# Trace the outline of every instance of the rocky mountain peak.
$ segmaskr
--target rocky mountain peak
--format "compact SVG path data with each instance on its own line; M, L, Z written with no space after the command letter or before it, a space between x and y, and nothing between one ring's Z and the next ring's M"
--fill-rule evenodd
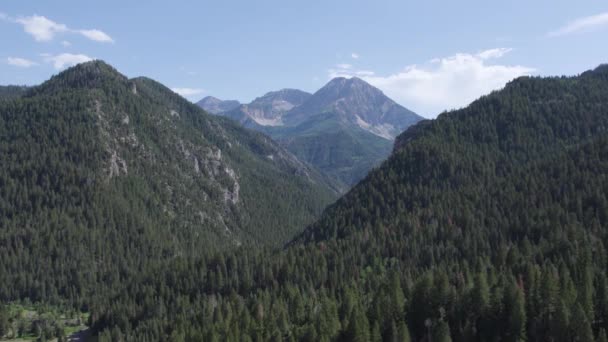
M317 92L301 106L286 114L285 119L293 123L304 122L311 114L326 113L332 113L344 121L352 123L378 136L391 140L405 128L422 119L414 113L390 99L380 90L361 79L356 77L350 78L339 77L333 79Z

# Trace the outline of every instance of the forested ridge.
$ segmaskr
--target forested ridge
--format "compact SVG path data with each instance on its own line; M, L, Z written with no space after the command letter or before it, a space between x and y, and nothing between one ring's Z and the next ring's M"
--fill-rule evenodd
M240 247L234 250L156 258L142 264L126 265L113 279L99 279L73 285L70 298L54 282L45 282L46 292L36 299L66 302L90 312L90 323L101 341L137 340L210 341L607 341L608 320L607 233L608 206L608 67L603 66L575 77L520 78L463 109L442 114L438 119L419 123L398 137L392 156L325 212L320 219L282 249ZM19 285L5 284L3 301L23 299L30 294L21 292ZM115 264L144 255L145 250L133 248L116 256ZM13 268L11 278L28 278L30 273ZM7 276L5 263L1 263L0 275ZM166 244L161 237L158 249ZM30 251L19 257L30 258Z
M145 78L128 79L102 61L93 61L69 69L11 99L0 101L0 257L0 298L5 302L26 299L58 305L68 304L86 311L93 296L121 287L139 272L180 256L199 256L244 245L258 246L267 245L280 246L311 222L336 195L318 172L298 160L265 136L244 129L228 120L211 116L155 81Z
M20 97L21 96L28 90L28 86L26 86L7 85L9 86L0 86L0 101L4 100L8 100Z

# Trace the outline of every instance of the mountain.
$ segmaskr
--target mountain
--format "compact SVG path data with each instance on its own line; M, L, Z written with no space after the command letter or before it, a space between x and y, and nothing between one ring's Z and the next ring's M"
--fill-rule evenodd
M110 78L96 86L82 80L70 91L53 92L51 88L1 106L0 138L3 164L0 174L0 227L0 332L40 331L36 337L60 337L52 320L85 311L97 341L429 341L604 341L608 327L608 88L608 68L603 66L575 77L520 78L463 109L441 114L436 120L422 121L400 135L389 158L360 182L282 250L249 245L222 251L208 251L198 239L191 242L199 253L175 253L172 225L160 230L153 219L141 224L147 209L137 201L119 199L141 189L142 182L109 194L113 201L81 216L82 203L101 203L105 193L86 190L98 183L81 176L91 174L88 161L97 159L87 126L97 129L95 98L118 95L111 104L132 112L155 113L128 100L123 93L148 97L144 83L119 85ZM33 302L49 313L35 323L23 306ZM187 102L179 111L181 120L188 117ZM95 257L82 262L81 253L92 253ZM201 121L215 120L196 110ZM226 137L243 130L234 125ZM83 110L66 110L80 103Z
M16 298L25 293L33 302L41 298L40 286L61 283L64 289L53 296L66 295L70 283L92 284L105 278L121 277L151 263L246 245L280 245L311 222L337 194L326 185L323 177L264 135L243 128L230 120L210 115L157 82L143 77L129 79L101 61L93 61L73 67L30 89L21 98L0 102L0 249L3 256L0 261L0 298ZM17 278L18 272L26 272L36 279Z
M331 177L337 179L345 184L345 189L355 184L361 179L374 167L380 164L390 153L395 135L422 118L386 97L380 90L357 78L337 78L332 80L325 86L313 94L306 102L286 113L283 118L286 126L264 131L273 137L300 159L309 163Z
M440 115L437 120L420 122L397 137L392 155L381 168L370 173L363 182L326 211L322 218L304 235L318 239L348 236L362 226L395 224L398 216L412 210L423 211L432 201L434 209L445 205L444 220L451 214L453 218L462 217L451 209L455 201L463 201L480 210L488 206L497 205L505 185L517 181L522 172L584 148L604 138L608 130L608 99L604 92L608 87L606 67L602 66L574 78L520 78L508 83L504 90L481 98L465 109ZM351 206L371 198L375 205L366 209L372 214L364 220ZM425 185L428 191L404 195L399 189L411 189ZM341 225L326 224L325 219L335 220L339 218ZM338 212L350 213L345 217ZM473 196L465 201L465 196Z
M309 120L312 115L324 113L331 113L339 118L373 134L389 140L393 139L406 128L422 119L421 117L393 101L376 88L356 77L350 78L339 77L333 79L326 85L315 93L313 97L301 106L287 113L284 119L287 124L294 126Z
M311 95L303 91L295 89L282 89L282 90L270 92L261 97L257 98L249 104L244 104L233 110L227 111L221 115L229 117L243 124L245 127L261 129L261 126L283 126L283 115L287 112L305 102Z
M268 134L300 159L312 165L329 177L338 181L344 191L356 183L388 156L391 151L394 137L399 133L422 118L388 98L378 89L358 78L336 78L312 95L296 90L285 90L269 93L247 105L219 114L232 118L245 126Z
M70 182L84 181L93 196L101 192L141 207L137 213L147 219L153 218L175 229L192 230L203 240L216 241L216 245L246 242L268 242L263 231L272 231L277 243L288 237L311 220L335 195L321 175L298 160L264 135L246 130L229 120L209 115L156 82L146 78L128 79L102 61L83 64L61 73L39 86L31 88L18 100L4 103L2 112L5 129L11 129L4 136L5 154L18 151L20 157L5 181L16 186L22 185L42 192L49 183L31 184L17 176L28 166L27 172L45 178L47 171L54 170L53 187L70 188ZM51 160L56 163L57 157L40 152L41 146L47 146L48 151L69 157L59 159L65 166L43 164ZM18 216L31 214L28 208L19 208L18 201L9 206ZM41 211L48 203L44 194L40 200ZM68 177L64 172L74 169L75 174ZM81 203L82 210L86 212L92 208ZM296 201L291 199L293 194L303 196ZM74 144L58 145L61 141L69 141ZM3 198L10 203L13 195ZM32 125L41 129L27 129ZM281 216L289 211L289 217Z
M217 114L222 112L229 111L239 106L240 106L240 102L235 100L221 100L212 96L208 96L195 103L200 107L206 111L213 114Z
M101 340L167 340L426 341L605 341L608 322L607 242L608 238L608 70L605 66L576 77L522 78L460 110L441 114L438 119L420 122L399 136L389 159L367 176L282 251L246 248L201 259L177 260L141 272L114 296L100 296L92 302L91 318Z
M464 109L443 114L436 120L419 123L398 137L391 157L333 205L290 246L297 249L304 244L334 264L347 265L349 276L341 274L340 278L357 282L376 277L385 277L386 267L395 266L401 284L411 284L398 295L406 300L405 319L413 340L426 340L430 332L457 341L594 339L606 335L605 309L601 308L608 300L606 269L606 242L608 238L608 69L603 66L575 77L547 78L518 78L501 90L484 97ZM364 298L382 298L384 291L364 289L358 295ZM366 306L370 326L377 316L375 304ZM381 305L383 313L391 309Z

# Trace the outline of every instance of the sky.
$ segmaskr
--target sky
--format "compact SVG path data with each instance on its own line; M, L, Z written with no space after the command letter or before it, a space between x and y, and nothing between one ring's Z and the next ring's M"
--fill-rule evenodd
M207 95L248 102L267 92L284 88L294 88L314 92L334 77L360 77L380 89L398 103L428 118L436 117L440 112L465 106L480 96L501 88L509 81L520 76L576 75L608 61L608 2L584 0L511 0L507 1L463 0L392 1L388 0L232 1L145 1L19 0L0 3L0 84L36 85L74 64L93 59L102 59L129 77L146 76L161 82L194 102Z

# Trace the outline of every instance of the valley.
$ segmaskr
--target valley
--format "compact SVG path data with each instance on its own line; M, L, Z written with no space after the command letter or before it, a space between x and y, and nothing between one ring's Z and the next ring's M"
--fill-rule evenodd
M147 78L128 79L98 60L71 68L23 95L2 103L2 156L17 158L2 167L2 252L0 297L5 301L31 300L74 309L73 314L87 316L90 330L102 341L135 340L379 340L488 340L494 335L506 340L605 336L604 320L608 299L604 226L608 217L607 181L608 73L605 65L572 78L520 78L463 109L443 114L435 120L421 122L398 136L390 157L335 203L328 206L316 221L302 231L288 230L280 236L276 227L303 227L336 194L320 174L260 133L245 130L231 120L211 116ZM279 196L282 205L293 205L303 214L281 216L285 209L257 190L255 197L247 197L254 180L276 195L301 191L294 205ZM4 305L0 313L4 334L11 334L11 306ZM38 149L34 141L45 141L46 150ZM64 135L48 135L51 128ZM31 143L15 145L20 138ZM52 145L58 136L64 143Z
M319 90L313 94L293 89L284 89L280 91L268 93L252 102L227 111L217 111L203 100L198 103L203 109L210 110L215 114L231 118L246 127L267 134L301 160L309 164L340 185L341 192L345 192L363 178L366 174L389 156L395 136L423 118L399 105L387 97L378 89L358 78L335 78Z
M608 6L602 1L419 2L338 0L328 1L185 1L136 3L125 1L4 1L0 7L0 267L0 342L608 342L608 44Z

